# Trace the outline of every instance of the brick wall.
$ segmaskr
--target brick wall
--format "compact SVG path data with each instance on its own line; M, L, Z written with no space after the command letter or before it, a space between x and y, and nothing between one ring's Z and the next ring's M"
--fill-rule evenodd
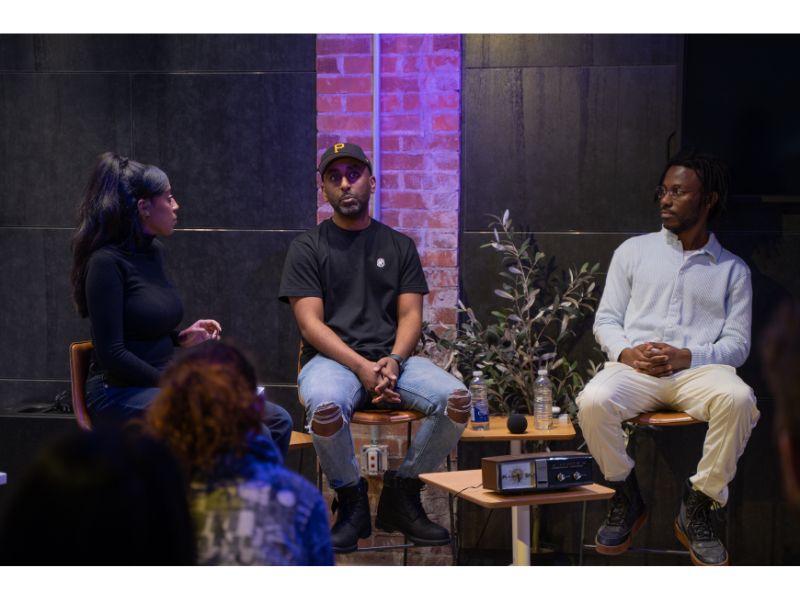
M458 223L460 170L461 40L459 35L382 35L380 75L381 221L413 238L417 245L430 290L424 301L424 319L434 324L454 324L458 289ZM373 143L372 117L373 35L319 35L317 39L317 141L318 157L333 143L344 140L360 144L370 156ZM395 426L381 432L381 442L389 444L391 468L397 468L405 452L405 426ZM337 557L339 564L399 564L401 552L356 553ZM425 489L423 502L431 518L449 528L447 496ZM449 564L449 547L411 550L409 564ZM368 440L368 429L354 426L353 433L357 452ZM319 193L317 200L318 221L328 218L332 211ZM370 496L374 513L380 491L380 479L370 480ZM369 543L398 543L401 537L377 533Z
M382 35L381 40L381 186L382 222L407 234L416 241L431 292L425 299L425 319L432 323L454 324L458 288L458 234L460 139L460 35ZM372 35L322 35L317 37L317 137L318 157L332 144L343 139L359 144L371 155L372 141ZM319 193L318 198L318 221L330 217L331 211Z

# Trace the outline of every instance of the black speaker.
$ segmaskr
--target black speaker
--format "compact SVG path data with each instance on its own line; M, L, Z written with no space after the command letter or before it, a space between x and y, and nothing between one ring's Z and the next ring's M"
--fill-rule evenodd
M524 415L515 413L510 415L507 421L507 427L510 432L516 434L524 433L527 428L527 420Z

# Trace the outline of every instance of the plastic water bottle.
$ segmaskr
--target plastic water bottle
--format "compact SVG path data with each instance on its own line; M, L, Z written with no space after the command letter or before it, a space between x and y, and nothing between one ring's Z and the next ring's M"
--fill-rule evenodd
M534 428L538 430L546 430L550 428L552 424L552 386L546 369L538 369L538 376L534 383Z
M486 430L489 426L489 412L487 388L482 376L482 371L474 371L469 387L471 399L471 426L473 430Z

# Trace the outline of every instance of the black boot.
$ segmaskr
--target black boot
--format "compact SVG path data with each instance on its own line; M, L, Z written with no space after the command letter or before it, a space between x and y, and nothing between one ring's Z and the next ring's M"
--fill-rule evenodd
M691 482L687 481L686 488L679 512L674 524L675 533L678 540L689 550L693 564L701 566L721 566L728 565L728 554L723 544L715 534L710 521L710 512L714 502L711 498L692 488Z
M627 550L630 546L632 537L646 521L647 515L646 508L640 494L634 470L623 482L608 482L609 486L615 489L615 495L610 499L606 518L598 530L595 539L597 553L607 555L617 555Z
M381 494L375 523L377 528L390 532L399 531L406 535L414 544L434 546L439 545L447 545L450 541L450 536L446 529L430 521L423 509L420 498L420 493L423 483L417 478L399 478L395 471L387 471L384 475L384 486Z
M368 485L366 479L360 478L358 485L335 489L337 496L332 505L332 512L337 514L337 518L331 530L331 540L333 551L337 553L349 553L357 550L358 538L368 538L371 534L371 524L369 502L367 493Z

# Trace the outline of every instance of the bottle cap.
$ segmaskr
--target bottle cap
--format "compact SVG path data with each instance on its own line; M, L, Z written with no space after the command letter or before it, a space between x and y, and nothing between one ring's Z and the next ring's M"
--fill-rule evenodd
M538 375L546 375L548 371L544 368L540 368L537 372Z

